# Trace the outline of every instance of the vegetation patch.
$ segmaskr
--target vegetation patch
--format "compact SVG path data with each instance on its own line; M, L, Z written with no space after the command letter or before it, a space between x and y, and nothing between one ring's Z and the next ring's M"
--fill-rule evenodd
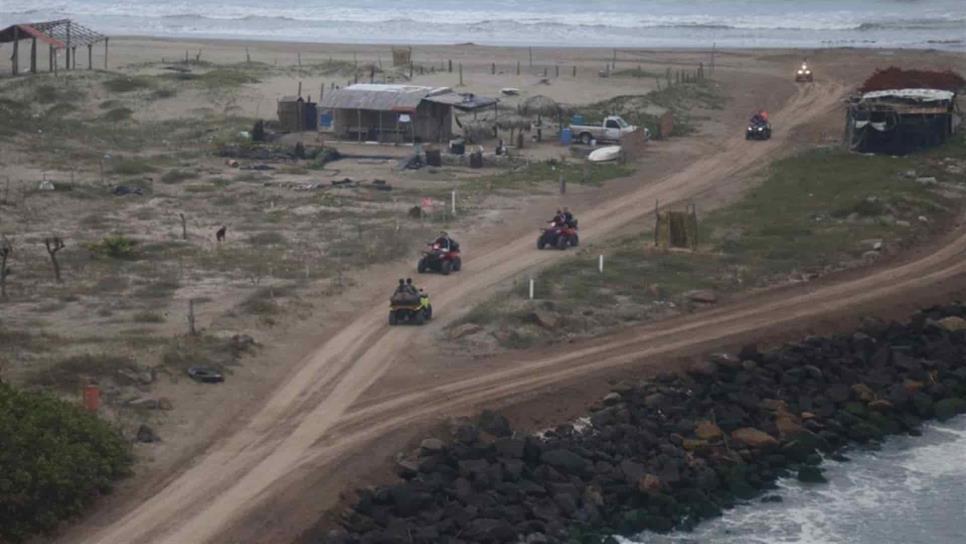
M867 264L884 255L916 243L934 232L955 213L956 204L940 184L963 183L960 176L943 169L949 158L958 156L966 144L958 142L922 155L901 158L857 155L837 149L815 149L774 163L764 182L737 202L701 217L698 252L661 252L653 249L653 232L645 232L582 251L566 266L551 267L536 277L536 301L528 301L528 285L522 282L512 288L510 296L498 297L471 311L459 324L470 323L488 327L504 347L515 347L532 335L545 342L566 334L594 335L630 322L641 322L695 307L694 292L708 291L722 297L735 292L821 276L837 270ZM605 254L605 268L602 274L597 267L597 254ZM934 183L918 182L924 174L937 179Z
M103 85L108 91L118 93L125 93L152 88L152 83L150 79L146 77L136 76L131 77L127 76L119 76L105 81L104 80Z
M129 474L133 459L129 446L120 434L94 415L84 412L78 407L47 394L17 390L0 382L0 434L3 446L0 450L0 541L15 543L24 541L34 535L52 531L62 521L80 514L99 496L110 492L115 481Z
M45 369L38 371L29 377L29 383L59 390L77 392L82 385L85 378L99 381L115 376L119 370L135 370L135 365L131 358L105 353L87 354L71 356L57 361L50 365Z

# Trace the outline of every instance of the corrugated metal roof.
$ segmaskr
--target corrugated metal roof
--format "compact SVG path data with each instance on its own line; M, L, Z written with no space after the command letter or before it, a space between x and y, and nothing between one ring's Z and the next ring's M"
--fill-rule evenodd
M885 98L896 98L910 100L927 102L942 101L949 101L953 99L954 93L949 91L933 89L895 89L876 91L866 93L862 96L862 100L869 100Z
M498 102L497 98L484 97L467 93L460 94L452 92L448 92L442 94L430 96L426 98L427 101L454 106L455 108L466 111L470 111L491 106Z
M390 84L355 84L345 88L333 91L325 95L320 105L321 108L336 109L356 109L378 111L414 111L422 100L428 97L451 92L449 88L441 87L437 88L421 86Z

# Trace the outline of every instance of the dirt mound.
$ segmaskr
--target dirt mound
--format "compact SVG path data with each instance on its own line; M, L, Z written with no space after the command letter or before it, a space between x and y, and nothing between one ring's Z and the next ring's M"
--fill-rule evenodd
M937 89L955 92L966 87L966 81L958 74L950 70L942 71L920 70L904 70L895 66L884 69L878 69L864 82L859 91L863 93L884 90L911 88L924 88Z

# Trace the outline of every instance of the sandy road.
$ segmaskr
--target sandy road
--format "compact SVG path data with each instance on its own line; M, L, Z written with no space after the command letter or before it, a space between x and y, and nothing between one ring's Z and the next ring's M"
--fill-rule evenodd
M172 479L157 494L138 505L114 523L74 541L107 544L224 542L223 531L274 495L273 485L309 463L315 466L367 441L392 422L396 425L449 406L495 398L624 362L660 350L695 341L695 335L705 327L714 328L720 336L741 328L774 322L777 313L795 319L794 307L783 304L763 308L749 307L740 316L708 313L704 318L721 320L662 332L657 325L654 341L621 343L531 363L526 367L494 375L476 377L397 397L350 414L348 410L363 392L404 356L407 344L427 337L428 332L385 327L386 309L382 306L366 311L299 363L295 374L268 397L258 412L235 432L211 445L195 464ZM652 211L655 199L667 203L681 200L726 180L763 161L784 144L789 130L834 106L843 88L827 84L803 87L773 117L777 128L771 141L746 143L740 135L721 143L720 151L692 163L688 168L582 214L582 239L590 242ZM562 252L533 250L534 236L525 236L487 253L473 256L457 278L431 278L424 284L434 295L434 306L441 317L454 314L460 301L471 293L487 290L527 269L566 257ZM852 291L843 287L826 302L818 301L809 311L821 311L822 304L834 305ZM893 279L877 276L879 282L893 283ZM552 378L541 371L554 367ZM594 364L580 363L586 357ZM872 280L866 285L881 285Z

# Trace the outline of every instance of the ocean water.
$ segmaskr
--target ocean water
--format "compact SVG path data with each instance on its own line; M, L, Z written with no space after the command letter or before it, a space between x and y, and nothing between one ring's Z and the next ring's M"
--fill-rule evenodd
M826 461L823 465L829 484L808 485L792 480L782 480L776 493L784 499L782 503L762 503L755 501L726 512L723 517L703 523L694 532L666 535L645 534L634 540L623 539L622 544L759 544L793 543L798 544L963 544L966 540L966 416L947 423L927 426L922 437L895 437L888 439L880 450L855 450L848 452L849 462Z
M491 0L474 2L466 0L424 0L418 3L395 0L304 0L297 2L254 0L1 0L0 25L68 17L108 34L352 43L448 44L468 42L497 45L641 47L794 47L815 48L840 46L931 48L966 51L966 0L526 0Z

